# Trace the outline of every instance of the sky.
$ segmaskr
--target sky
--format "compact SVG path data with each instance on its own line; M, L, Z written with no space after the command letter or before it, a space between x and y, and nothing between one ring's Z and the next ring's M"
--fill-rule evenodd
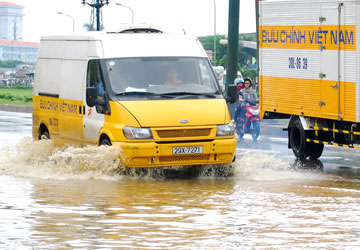
M115 30L121 25L131 23L131 10L125 7L119 6L114 3L118 2L129 7L134 11L134 23L144 23L159 26L164 28L168 31L177 33L182 31L199 36L214 35L214 1L216 4L216 34L227 34L228 26L228 0L113 0L109 0L109 5L102 8L103 18L103 22L106 30ZM91 8L87 5L83 6L80 0L63 0L59 1L51 0L4 0L23 6L23 41L39 42L41 36L71 33L73 28L71 17L57 14L59 12L72 16L75 24L75 32L84 32L83 24L90 22ZM256 32L255 9L255 0L240 0L240 16L239 33ZM90 4L92 0L87 0Z

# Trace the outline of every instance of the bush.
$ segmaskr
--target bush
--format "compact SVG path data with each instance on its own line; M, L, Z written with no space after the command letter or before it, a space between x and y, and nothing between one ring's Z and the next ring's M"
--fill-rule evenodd
M24 96L23 100L26 102L32 102L32 97L28 97Z
M10 86L4 85L0 85L0 89L22 89L27 90L27 89L31 90L33 87L29 85L20 85Z

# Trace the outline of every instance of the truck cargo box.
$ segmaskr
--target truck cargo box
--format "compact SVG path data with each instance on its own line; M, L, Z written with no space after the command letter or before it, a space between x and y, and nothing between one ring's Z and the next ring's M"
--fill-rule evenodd
M296 1L262 0L259 6L259 53L261 109L263 117L275 113L306 116L357 122L360 120L359 113L359 48L356 35L359 28L360 16L359 1L348 1L304 0Z
M360 1L350 0L339 1L335 0L301 0L297 1L281 0L260 0L258 5L259 13L258 20L260 105L262 118L290 118L288 128L289 146L297 158L317 158L321 156L325 144L354 148L360 148L360 115L359 108L360 104L359 85L359 41L357 37L360 25Z

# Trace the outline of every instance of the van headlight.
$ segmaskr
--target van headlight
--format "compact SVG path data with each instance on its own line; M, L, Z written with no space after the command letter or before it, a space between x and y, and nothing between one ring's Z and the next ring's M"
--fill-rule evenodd
M143 128L131 127L125 126L123 129L124 136L128 139L152 139L153 137L150 128Z
M218 125L217 128L217 134L215 135L220 136L230 136L234 135L235 127L234 123L232 121L231 123L223 125Z

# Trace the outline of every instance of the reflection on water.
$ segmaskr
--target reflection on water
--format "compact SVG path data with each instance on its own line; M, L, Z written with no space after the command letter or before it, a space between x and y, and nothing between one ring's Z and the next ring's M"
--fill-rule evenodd
M352 249L360 247L359 237L360 233L360 180L323 171L320 167L312 168L305 164L322 165L313 163L286 162L274 156L263 153L243 155L233 164L232 176L209 174L209 166L203 169L198 177L190 178L186 175L175 178L152 178L153 174L141 175L137 177L127 175L117 157L122 152L117 147L97 147L56 149L52 146L51 141L33 142L29 137L14 146L0 148L0 234L0 249L221 249ZM178 167L178 174L187 171Z

